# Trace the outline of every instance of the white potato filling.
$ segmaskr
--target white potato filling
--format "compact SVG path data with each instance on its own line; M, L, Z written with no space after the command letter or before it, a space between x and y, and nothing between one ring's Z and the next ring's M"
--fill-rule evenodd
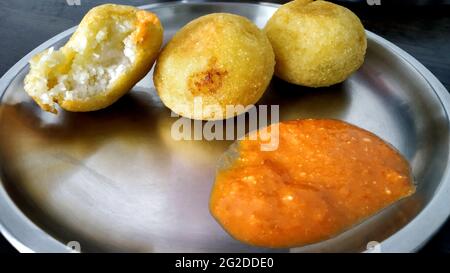
M107 89L122 75L130 68L135 61L136 55L136 46L132 39L131 34L134 29L132 22L126 21L111 24L101 29L96 33L88 33L89 29L84 30L83 35L79 35L77 40L69 42L64 51L49 49L37 60L31 61L31 81L26 81L25 88L31 95L40 99L42 103L53 106L55 97L62 98L65 100L82 100L99 94ZM88 40L86 37L95 37Z

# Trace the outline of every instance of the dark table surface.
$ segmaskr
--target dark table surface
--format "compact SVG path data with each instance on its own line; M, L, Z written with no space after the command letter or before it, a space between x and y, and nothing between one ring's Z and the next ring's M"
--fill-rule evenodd
M402 4L395 7L387 1L381 0L381 6L369 6L363 1L357 4L343 0L338 2L347 6L359 16L367 29L376 33L396 44L419 60L450 90L450 5L415 6ZM138 0L118 1L80 0L81 5L68 6L67 0L0 0L0 75L2 75L12 66L30 51L51 37L77 24L85 13L92 7L106 2L123 3L131 5L142 5L157 1L142 1ZM450 219L438 232L420 252L437 253L450 253ZM0 252L17 252L14 248L0 235Z

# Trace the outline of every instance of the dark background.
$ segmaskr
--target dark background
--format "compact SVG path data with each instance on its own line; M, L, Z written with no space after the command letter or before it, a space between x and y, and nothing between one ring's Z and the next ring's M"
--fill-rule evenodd
M423 64L450 90L450 0L380 0L381 5L368 5L367 2L374 3L378 0L335 0L340 4L348 7L358 15L367 29L391 41L415 57ZM137 6L159 1L124 0L120 1L80 0L81 5L69 6L66 0L0 0L0 75L2 75L26 54L39 45L53 36L77 24L88 10L94 6L109 2L133 5ZM450 253L450 219L420 252L430 253ZM0 252L17 252L14 248L0 235ZM265 1L270 2L285 2L283 1Z

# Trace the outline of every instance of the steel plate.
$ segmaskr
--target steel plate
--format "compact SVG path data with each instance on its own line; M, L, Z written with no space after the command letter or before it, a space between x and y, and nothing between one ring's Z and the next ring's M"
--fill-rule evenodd
M156 94L149 74L129 94L107 109L90 113L61 112L57 115L42 112L23 91L23 80L28 71L27 61L36 53L50 46L60 47L75 29L71 28L44 43L22 59L3 76L0 83L0 162L1 174L0 197L0 215L1 231L20 251L43 252L69 252L66 243L74 241L79 243L83 252L109 251L158 252L186 251L191 252L320 252L353 252L364 251L369 241L381 242L381 252L415 251L429 238L448 217L450 210L449 147L449 122L450 96L441 83L422 65L412 57L391 43L368 31L368 49L365 62L361 69L343 83L332 87L313 90L287 84L276 78L260 103L280 105L280 120L321 117L345 120L375 133L393 145L410 161L418 186L416 194L393 205L361 224L332 239L304 247L289 249L264 249L243 244L233 239L217 224L208 211L208 201L218 158L232 142L228 141L175 141L170 136L170 126L177 118L170 118L170 111L162 105ZM158 14L164 24L166 41L187 22L202 15L215 12L228 12L247 16L261 28L276 9L276 5L268 4L218 3L170 3L143 6Z

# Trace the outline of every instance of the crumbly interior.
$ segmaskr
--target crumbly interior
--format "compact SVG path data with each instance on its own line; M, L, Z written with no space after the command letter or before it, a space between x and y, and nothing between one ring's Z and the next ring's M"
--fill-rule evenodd
M102 24L102 28L94 29L85 28L79 29L80 33L76 33L76 39L72 39L63 47L58 50L50 48L39 55L30 62L31 68L28 78L25 82L25 88L30 95L51 111L56 112L54 103L63 100L83 100L97 95L106 90L122 75L130 69L136 58L136 46L131 35L135 28L132 20L112 20L106 24Z

